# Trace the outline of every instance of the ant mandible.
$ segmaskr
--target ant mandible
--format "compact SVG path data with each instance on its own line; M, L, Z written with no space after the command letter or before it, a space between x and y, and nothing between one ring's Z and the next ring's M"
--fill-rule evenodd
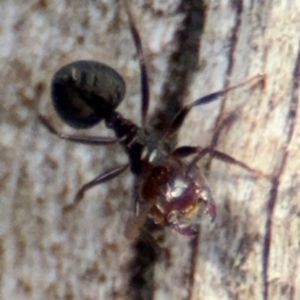
M52 81L52 99L55 110L59 116L65 123L74 128L91 128L103 120L107 127L114 131L116 138L74 135L70 135L57 131L44 116L39 116L40 122L52 133L62 139L78 143L92 145L105 145L119 143L128 156L129 163L101 174L91 181L82 186L77 193L73 203L64 207L65 212L69 211L78 205L83 198L86 191L97 185L104 183L122 174L129 168L136 181L136 212L132 224L138 228L142 226L148 216L156 223L168 227L184 235L191 235L196 234L200 216L203 211L214 221L216 214L216 206L208 182L197 166L197 162L207 154L212 157L231 164L237 165L251 172L258 173L254 169L226 154L209 147L181 146L170 151L166 146L171 137L179 130L189 112L193 108L216 100L230 91L255 80L260 79L260 74L240 84L202 97L183 108L166 128L162 136L159 140L154 139L145 129L150 96L148 82L147 70L140 37L127 1L123 0L128 17L130 29L137 52L141 76L141 104L142 126L140 127L123 117L116 109L123 99L125 94L125 83L123 79L114 69L100 62L85 60L73 62L60 68L54 75ZM192 160L188 163L182 159L190 156L194 156Z

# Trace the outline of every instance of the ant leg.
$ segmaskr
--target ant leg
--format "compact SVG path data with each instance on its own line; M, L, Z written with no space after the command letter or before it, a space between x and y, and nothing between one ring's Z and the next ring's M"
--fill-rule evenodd
M187 146L183 146L176 148L171 154L171 156L178 158L178 159L187 157L194 154L199 153L199 152L202 148L201 147Z
M231 113L228 117L226 117L216 129L209 147L213 149L214 149L216 145L222 130L226 127L227 127L235 121L237 117L236 113L237 109L235 111ZM200 152L203 148L198 146L197 147L193 146L181 146L177 148L170 154L173 156L179 158L184 158L189 156Z
M189 156L200 152L203 148L198 146L197 147L193 146L181 146L177 148L171 153L171 155L180 159L180 158L184 158ZM218 139L221 133L221 131L235 120L237 116L236 114L236 110L224 119L220 125L219 125L214 134L213 139L210 144L210 148L215 148Z
M146 118L148 110L149 104L150 93L149 90L149 83L147 69L144 56L141 40L139 33L135 24L133 16L128 4L127 0L123 0L124 4L128 17L130 30L134 41L135 47L137 51L139 61L141 77L141 108L142 122L142 126L144 126L146 122Z
M106 137L93 136L75 135L71 135L60 132L55 129L52 125L44 116L40 115L39 114L38 118L41 123L47 128L49 132L57 136L62 139L77 143L85 144L90 145L106 145L113 144L118 142L118 139L114 138Z
M216 100L220 97L223 96L230 91L246 85L249 84L253 83L254 84L260 81L264 78L264 75L260 74L257 75L239 84L230 87L226 89L220 90L216 92L207 95L196 100L190 104L185 106L175 117L167 129L163 137L163 139L167 139L171 137L172 135L176 133L183 123L187 115L193 107L199 106L205 104L212 102Z
M153 207L154 201L152 201L142 206L142 210L138 209L139 210L135 212L135 216L129 218L127 221L125 228L125 235L128 239L133 240L137 239L140 234L140 231L145 223L148 215L152 207Z
M211 141L210 146L211 148L215 148L219 139L220 136L223 129L230 126L237 118L237 111L241 108L239 107L236 109L228 115L225 119L221 120L221 124L216 124L216 128Z
M190 163L187 168L187 175L191 170L195 165L196 165L199 160L203 158L206 154L208 154L214 158L231 164L236 165L246 170L251 173L255 174L257 176L261 176L263 175L261 171L254 169L250 167L246 164L222 152L212 149L214 148L208 147L204 147L206 148L201 149L199 153L196 156Z
M126 165L119 167L101 174L95 178L91 181L83 185L77 193L74 199L73 203L70 204L63 207L63 212L65 213L70 211L74 209L83 198L86 191L92 188L97 185L101 184L114 178L118 176L127 170L130 164L126 164Z

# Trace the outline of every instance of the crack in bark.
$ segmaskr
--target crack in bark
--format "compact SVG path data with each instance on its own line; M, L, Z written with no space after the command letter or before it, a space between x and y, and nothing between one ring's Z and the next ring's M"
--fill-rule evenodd
M270 250L272 238L272 221L275 207L277 203L278 197L278 188L280 184L280 178L283 173L288 157L288 151L286 150L291 142L295 131L297 115L298 105L298 98L300 82L300 41L299 39L298 50L298 54L296 59L293 73L292 92L292 96L290 100L289 109L288 114L286 120L286 125L287 129L286 140L281 159L281 162L277 171L272 180L272 186L270 191L269 198L267 204L267 219L265 225L265 233L263 245L262 270L263 284L263 300L269 300L269 268Z
M235 19L235 23L233 27L231 36L229 40L230 48L230 50L228 54L228 64L227 69L225 72L226 76L225 80L224 89L225 89L230 86L229 85L229 78L232 72L234 64L234 55L238 41L238 34L240 30L241 26L241 16L243 12L243 1L238 1L234 0L232 6L234 10L235 8L236 14ZM216 120L216 124L219 124L220 121L225 107L225 101L222 101L219 115ZM216 143L217 145L217 140Z

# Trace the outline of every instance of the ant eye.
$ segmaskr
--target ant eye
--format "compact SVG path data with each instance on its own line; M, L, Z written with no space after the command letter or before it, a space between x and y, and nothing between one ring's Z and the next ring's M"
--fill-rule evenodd
M104 64L93 61L77 61L64 66L56 72L52 80L52 99L54 107L56 111L63 121L72 127L77 128L88 128L92 127L111 114L121 102L124 97L126 88L124 80L115 70Z
M199 194L199 199L205 202L213 201L212 200L212 196L210 191L209 188L205 187L204 187Z

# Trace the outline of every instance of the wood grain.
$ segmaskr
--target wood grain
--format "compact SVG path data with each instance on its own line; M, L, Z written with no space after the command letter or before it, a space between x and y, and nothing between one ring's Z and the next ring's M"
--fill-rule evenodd
M193 110L179 134L179 144L206 145L210 143L216 122L235 112L236 119L223 129L216 148L272 176L271 180L255 177L240 168L213 160L210 165L208 177L218 206L218 216L213 224L204 218L199 236L194 240L181 236L166 229L164 245L170 250L170 263L161 259L155 265L152 299L193 299L300 299L299 257L300 217L298 189L300 182L298 150L300 146L299 116L300 20L300 4L296 1L168 1L129 1L142 37L150 77L151 101L150 113L157 117L152 119L158 131L180 106L204 95L240 82L259 73L265 73L265 83L236 90L219 101ZM62 65L78 59L95 59L113 67L126 79L127 95L119 111L139 124L139 70L124 8L119 1L4 1L0 5L1 26L0 45L1 80L0 125L0 299L130 299L128 264L134 256L131 245L124 235L125 222L131 214L131 194L132 178L129 173L90 191L77 209L64 217L62 206L71 201L80 186L103 171L127 161L119 146L91 147L66 143L49 134L36 119L39 112L47 115L56 127L67 132L73 131L63 125L52 110L50 99L50 85L52 74ZM100 125L86 133L108 136L112 133Z

